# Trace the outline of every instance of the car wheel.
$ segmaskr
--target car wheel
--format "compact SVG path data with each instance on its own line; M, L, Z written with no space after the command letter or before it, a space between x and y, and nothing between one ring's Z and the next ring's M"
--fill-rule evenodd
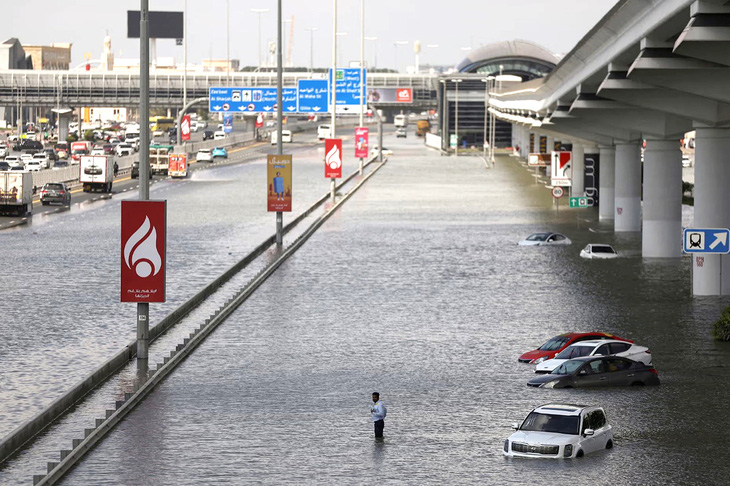
M584 453L582 449L581 449L576 453L576 457L579 458L583 457L584 455Z
M605 448L607 449L611 449L613 448L613 444L612 440L609 439L606 444Z

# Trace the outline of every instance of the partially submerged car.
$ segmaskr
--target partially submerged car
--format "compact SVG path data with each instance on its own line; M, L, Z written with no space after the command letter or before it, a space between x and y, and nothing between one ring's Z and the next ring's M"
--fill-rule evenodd
M533 233L524 240L518 242L518 245L523 246L559 246L572 244L572 241L566 236L559 233L544 232L542 233Z
M536 364L555 357L560 352L572 344L579 342L593 340L604 340L608 339L624 341L631 343L633 341L619 337L609 333L599 332L589 332L585 333L569 332L553 337L538 348L527 352L521 355L518 359L519 362Z
M554 458L552 459L582 457L586 454L613 447L613 436L612 427L608 422L604 411L601 407L565 404L546 404L533 409L521 424L514 422L513 427L517 431L504 441L503 454L509 457Z
M605 244L589 244L584 248L580 251L580 257L588 259L612 259L618 257L618 253L611 245Z
M535 373L549 373L556 368L568 360L586 356L606 356L613 355L625 357L636 361L640 361L647 365L652 364L652 356L649 348L621 340L597 340L595 341L585 341L573 344L567 347L552 359L545 360L537 365L535 369Z
M587 356L573 359L566 361L549 373L534 378L528 381L528 386L546 388L567 388L590 387L623 386L651 386L660 384L657 370L652 366L626 358L615 356Z

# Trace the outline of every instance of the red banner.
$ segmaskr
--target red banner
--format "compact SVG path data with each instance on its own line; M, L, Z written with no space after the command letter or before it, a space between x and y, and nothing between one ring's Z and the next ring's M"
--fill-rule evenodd
M121 302L165 302L166 244L166 201L122 201L121 212Z
M355 158L367 158L369 151L369 128L365 127L355 127Z
M181 129L181 141L191 141L191 119L190 115L185 115L182 117L180 131Z
M325 139L325 178L342 178L342 139Z

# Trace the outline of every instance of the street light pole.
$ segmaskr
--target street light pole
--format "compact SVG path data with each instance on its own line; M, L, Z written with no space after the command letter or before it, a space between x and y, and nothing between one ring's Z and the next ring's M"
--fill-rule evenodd
M255 8L251 8L250 11L258 14L258 31L259 29L258 36L258 67L261 68L261 14L269 12L269 9Z
M283 75L282 52L283 48L282 43L282 0L278 0L277 7L277 155L283 155L283 136L282 132L283 126ZM278 246L283 245L283 211L276 211L276 242Z
M140 167L139 200L149 200L149 138L149 18L149 0L141 0L140 17L140 141ZM143 363L147 363L149 350L149 302L137 302L137 360L144 360Z
M365 41L364 30L365 22L364 17L365 13L364 4L364 0L360 0L361 13L361 30L360 34L361 39L360 54L360 107L359 126L363 128L364 124L365 98L365 86L364 66L365 62L364 57L364 45ZM360 156L359 163L359 174L363 175L363 158Z
M187 106L187 0L185 0L184 5L184 30L183 34L184 48L184 57L183 62L184 66L183 83L183 107ZM180 127L178 127L178 131L180 131Z
M398 46L401 45L407 45L409 41L395 41L394 45L395 47L395 71L399 73L398 56Z
M227 85L230 86L230 0L227 0L226 10L226 14L227 34L226 32L227 40L227 45L226 49L227 55L226 54L227 62Z
M330 134L333 139L336 138L336 101L337 69L337 0L333 0L333 30L332 34L333 38L332 67L331 92L332 92L332 117ZM335 178L331 178L331 198L334 202L336 195L336 189Z
M310 31L310 57L309 68L310 72L313 72L313 32L318 30L318 28L314 27L304 29Z
M365 37L366 42L367 41L373 41L374 43L373 47L374 57L372 68L375 69L377 68L377 43L378 37L374 37L370 36L372 37Z
M455 152L455 156L458 157L458 148L459 144L458 129L458 84L457 80L453 80L455 84L455 135L456 141Z

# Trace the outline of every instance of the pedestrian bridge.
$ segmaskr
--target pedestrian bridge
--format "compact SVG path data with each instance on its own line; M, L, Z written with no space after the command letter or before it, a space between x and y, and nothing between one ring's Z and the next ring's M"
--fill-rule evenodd
M695 228L730 228L730 170L724 160L730 150L730 91L730 7L724 0L620 0L546 77L507 86L490 98L490 109L498 118L514 123L513 146L518 147L521 156L559 146L573 145L573 195L590 194L599 207L600 219L612 223L616 232L642 232L642 255L653 258L679 258L682 254L682 174L680 140L687 131L696 130L695 155ZM730 271L721 272L730 262L726 255L707 254L692 258L694 295L730 295Z
M87 71L41 71L5 70L0 72L0 105L11 106L66 107L104 107L108 106L127 107L139 106L140 80L139 73L126 73ZM178 108L183 106L185 86L188 100L207 96L211 87L270 87L278 85L276 72L266 73L237 72L225 73L188 73L186 79L182 72L154 72L150 73L150 106L164 108ZM367 73L368 88L398 88L407 87L413 89L413 101L408 107L437 108L437 94L438 76L427 74L414 75L387 73ZM299 79L322 79L323 73L283 73L283 83L284 87L295 87ZM397 104L380 102L377 106L387 108Z

